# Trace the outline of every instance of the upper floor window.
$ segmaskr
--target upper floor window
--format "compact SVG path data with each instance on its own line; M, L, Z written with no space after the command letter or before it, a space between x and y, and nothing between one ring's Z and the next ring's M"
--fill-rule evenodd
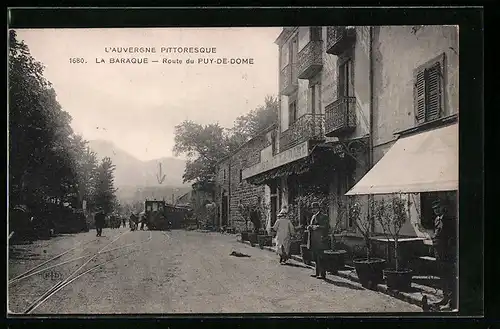
M297 102L298 101L294 100L289 103L289 126L293 124L297 119Z
M353 60L351 56L347 56L339 60L338 73L338 97L354 97L354 79Z
M321 27L311 27L310 30L310 41L321 41L322 39L322 35L321 37L322 31Z
M443 54L417 68L414 72L414 100L415 118L417 123L422 123L440 118L443 114L443 95L444 86L443 75L445 54Z
M273 131L271 134L271 143L272 155L274 156L276 153L276 146L277 140L276 131Z
M239 182L241 183L243 181L242 174L242 169L240 169L239 172Z
M289 44L289 48L290 64L294 64L297 62L298 52L298 36L294 36L290 42Z
M315 83L309 87L309 93L310 101L311 113L314 114L318 114L321 112L319 103L320 97L320 85L319 83Z

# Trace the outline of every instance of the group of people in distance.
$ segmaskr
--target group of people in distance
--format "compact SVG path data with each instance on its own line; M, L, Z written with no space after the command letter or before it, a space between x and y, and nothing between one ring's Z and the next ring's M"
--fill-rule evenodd
M439 271L441 286L443 293L443 298L434 304L442 309L456 309L457 305L456 293L457 289L456 248L456 228L457 224L455 219L447 213L446 200L436 199L432 204L435 217L433 230L426 230L418 224L421 231L426 231L432 239L433 244L433 248ZM315 272L311 276L321 279L325 279L326 272L323 255L324 251L330 248L329 243L329 232L330 226L328 216L322 213L320 205L317 201L311 204L312 212L312 216L306 227L307 231L307 247L310 251L315 264ZM290 250L292 238L295 232L295 228L288 215L287 207L285 205L279 213L276 221L272 227L272 231L276 233L275 241L276 239L277 252L280 257L280 264L286 263L290 257Z
M106 224L106 218L109 217L109 226L112 228L118 228L122 225L126 227L126 218L120 218L116 216L107 216L105 212L101 209L96 212L94 216L95 225L96 229L96 236L98 237L102 236L102 231ZM140 230L144 230L145 224L145 218L142 214L138 214L132 213L129 218L129 228L133 231L137 230L140 226Z

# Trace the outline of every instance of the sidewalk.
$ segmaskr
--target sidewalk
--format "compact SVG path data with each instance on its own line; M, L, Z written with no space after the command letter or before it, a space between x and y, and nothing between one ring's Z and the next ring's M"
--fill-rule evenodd
M377 284L376 291L380 292L406 302L422 307L422 299L424 295L427 297L429 303L436 302L441 299L443 296L441 291L432 287L419 284L412 282L413 292L408 292L392 291L384 284ZM344 270L338 271L337 276L359 283L359 280L353 267L346 265ZM311 269L314 269L314 260L311 262L313 265L308 265L304 263L302 257L299 255L292 255L291 259L301 263ZM276 252L276 247L265 246L261 249L264 249L272 252ZM249 245L251 244L247 241L242 242L239 237L238 241ZM260 247L255 244L256 249Z

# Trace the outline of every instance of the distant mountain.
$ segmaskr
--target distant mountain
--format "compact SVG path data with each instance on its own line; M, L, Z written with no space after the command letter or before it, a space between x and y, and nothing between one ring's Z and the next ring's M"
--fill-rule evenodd
M115 172L115 187L119 188L118 197L127 199L131 198L135 199L134 195L138 194L148 194L148 198L155 194L154 197L163 198L170 200L173 192L176 197L180 196L190 190L190 184L183 184L182 179L186 163L185 160L170 157L166 157L154 160L146 161L142 161L113 144L112 142L103 140L93 140L89 142L89 146L97 155L99 159L109 156L116 167ZM165 180L160 185L156 177L159 171L159 163L162 163L162 171L165 176Z

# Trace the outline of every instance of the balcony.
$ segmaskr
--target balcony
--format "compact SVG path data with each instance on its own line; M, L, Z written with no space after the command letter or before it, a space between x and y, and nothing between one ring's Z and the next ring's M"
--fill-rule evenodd
M311 140L315 140L319 141L324 140L324 115L320 114L313 114L309 113L304 115L299 118L285 131L281 133L279 141L279 152L282 152L305 141Z
M346 27L342 26L328 26L327 29L327 40L326 53L334 55L339 55L342 53L354 43L356 35L354 28L347 29Z
M297 69L297 65L295 64L287 64L282 70L280 76L280 91L282 95L286 95L287 96L291 94L296 90L298 86Z
M343 96L338 99L325 107L325 135L328 137L337 137L342 134L350 132L356 128L356 97L345 97Z
M322 41L311 41L298 53L298 79L309 79L316 75L322 68Z

